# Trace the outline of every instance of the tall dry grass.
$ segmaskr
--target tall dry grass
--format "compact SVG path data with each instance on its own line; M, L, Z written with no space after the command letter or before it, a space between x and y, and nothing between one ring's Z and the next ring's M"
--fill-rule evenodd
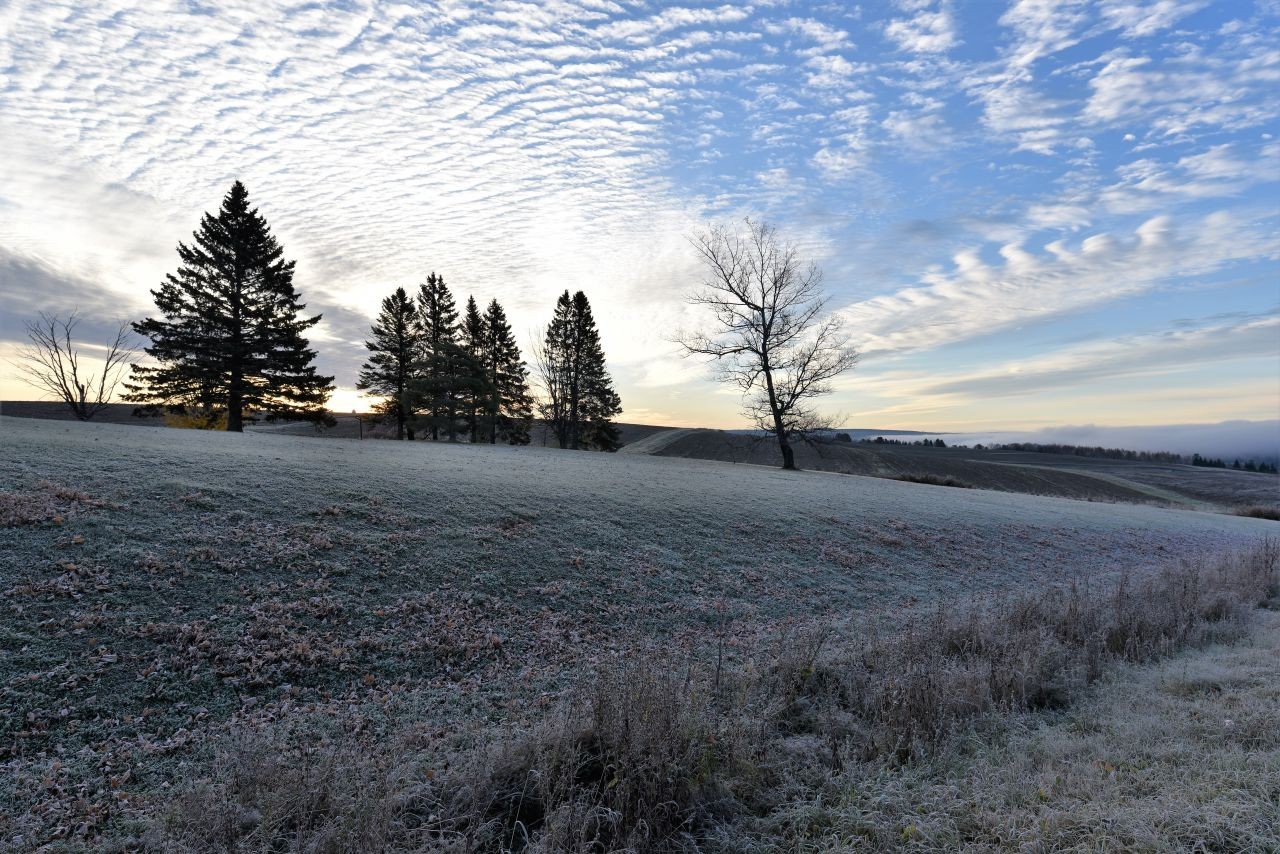
M853 641L819 633L797 637L767 666L725 674L718 668L668 662L596 673L536 726L493 733L462 748L412 740L302 749L259 739L224 752L211 775L173 800L148 834L154 850L315 851L664 851L714 848L718 825L744 816L763 815L805 794L847 763L892 769L925 759L981 718L1069 705L1115 663L1150 661L1187 647L1235 638L1247 631L1252 609L1280 598L1280 545L1271 542L1214 563L1190 563L1150 575L1136 575L1109 586L1079 584L1036 592L1008 593L909 616L896 629L866 627Z

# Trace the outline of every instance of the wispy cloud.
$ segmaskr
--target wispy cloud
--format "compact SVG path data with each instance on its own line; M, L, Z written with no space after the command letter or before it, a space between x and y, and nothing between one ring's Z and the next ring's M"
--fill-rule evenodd
M924 395L963 395L984 398L1028 394L1096 384L1099 380L1184 371L1217 362L1273 356L1280 336L1280 314L1273 313L1233 323L1209 325L1188 329L1171 329L1160 333L1120 338L1073 347L1030 359L1008 362L976 375L948 379L922 387L919 392Z
M1145 221L1131 235L1093 234L1074 244L1059 239L1034 252L1014 243L999 247L1000 263L988 263L973 249L956 254L951 270L931 272L923 277L923 284L855 303L843 310L868 356L883 352L928 349L996 332L1015 324L1047 320L1058 314L1133 295L1188 276L1206 274L1240 259L1280 254L1280 239L1270 227L1252 226L1223 211L1177 227L1171 218L1162 216Z

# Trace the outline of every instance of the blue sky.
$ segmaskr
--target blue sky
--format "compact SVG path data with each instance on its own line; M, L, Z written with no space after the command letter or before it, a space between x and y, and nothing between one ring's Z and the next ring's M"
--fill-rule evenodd
M708 382L705 366L678 358L669 335L700 320L682 301L699 277L685 236L708 221L766 216L823 266L832 302L865 357L828 404L859 426L960 430L1090 423L1119 425L1280 418L1280 3L1185 0L721 4L565 3L2 3L0 7L0 132L7 149L0 173L0 338L13 341L34 309L78 307L102 315L137 317L203 210L214 208L234 177L242 179L298 264L297 286L326 319L314 341L341 388L336 404L348 409L366 327L382 295L440 270L459 296L502 300L527 346L561 289L584 289L594 303L629 420L736 426L737 396ZM31 396L5 376L0 397Z

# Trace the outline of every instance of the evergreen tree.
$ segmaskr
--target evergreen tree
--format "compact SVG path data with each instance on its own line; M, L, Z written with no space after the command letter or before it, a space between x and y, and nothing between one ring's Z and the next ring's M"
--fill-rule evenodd
M396 438L403 441L407 424L412 416L412 387L418 368L421 347L419 318L416 305L402 286L382 301L381 311L371 329L372 339L365 343L371 354L361 369L357 384L358 389L372 392L385 398L378 408L384 417L394 420L396 427Z
M621 411L621 400L614 390L607 370L598 332L589 303L581 290L571 297L567 290L559 298L539 356L539 364L547 397L543 404L543 414L554 433L561 448L617 450L620 435L610 420Z
M418 305L422 353L415 397L421 401L420 408L426 412L433 440L438 440L442 428L451 441L456 439L460 406L459 393L465 375L465 354L459 343L458 316L454 300L442 277L432 272L420 287Z
M134 367L126 398L152 411L162 407L194 415L213 425L225 417L227 431L241 432L247 411L265 410L270 418L286 417L320 421L330 420L323 408L333 388L332 377L318 375L313 364L315 355L303 333L320 321L320 316L300 317L304 306L293 286L294 261L284 261L282 248L257 210L250 207L245 185L236 180L216 215L205 214L191 244L178 243L180 265L152 295L162 316L133 323L134 330L152 341L145 351L157 364Z
M488 376L484 363L484 355L486 340L485 322L479 311L473 296L469 296L460 329L460 343L466 358L463 364L459 395L467 423L470 441L475 444L480 441L481 416L486 412L493 397L493 390L489 387Z
M490 395L486 408L489 443L495 444L500 434L509 444L529 444L529 426L532 416L532 401L528 385L528 371L523 361L510 325L500 304L495 299L490 302L483 317L485 337L481 354L481 361Z

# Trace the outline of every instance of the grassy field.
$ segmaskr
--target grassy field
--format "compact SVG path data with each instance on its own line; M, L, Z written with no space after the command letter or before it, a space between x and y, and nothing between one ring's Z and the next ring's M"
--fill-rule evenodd
M883 612L1005 588L1142 570L1255 542L1270 533L1274 522L1150 507L1093 503L636 455L581 454L530 448L303 440L269 433L238 435L0 418L0 545L6 617L1 627L0 840L83 842L123 830L187 773L183 769L238 726L288 720L341 720L370 734L411 721L452 734L536 714L579 672L609 664L716 645L734 665L814 621Z
M1248 505L1280 506L1280 475L1207 468L1179 464L1116 460L1030 452L830 442L797 446L797 461L803 468L885 478L933 477L952 480L976 488L1099 501L1148 503L1221 512ZM636 449L663 456L776 466L777 447L761 439L714 430L684 430L649 435Z
M1217 469L1178 464L1117 460L1028 452L830 442L796 445L797 462L805 469L883 478L943 482L983 489L1095 501L1137 503L1228 513L1247 507L1266 508L1280 514L1280 475ZM623 423L618 425L624 453L772 466L778 466L777 446L767 440L716 430ZM260 423L249 426L249 431L313 439L393 439L393 428L351 414L335 413L335 424L323 427L302 423ZM51 402L0 402L0 414L51 421L73 420L67 406ZM132 405L111 404L95 418L95 422L144 426L166 426L161 418L134 418ZM532 447L554 446L554 439L538 426L532 432Z

